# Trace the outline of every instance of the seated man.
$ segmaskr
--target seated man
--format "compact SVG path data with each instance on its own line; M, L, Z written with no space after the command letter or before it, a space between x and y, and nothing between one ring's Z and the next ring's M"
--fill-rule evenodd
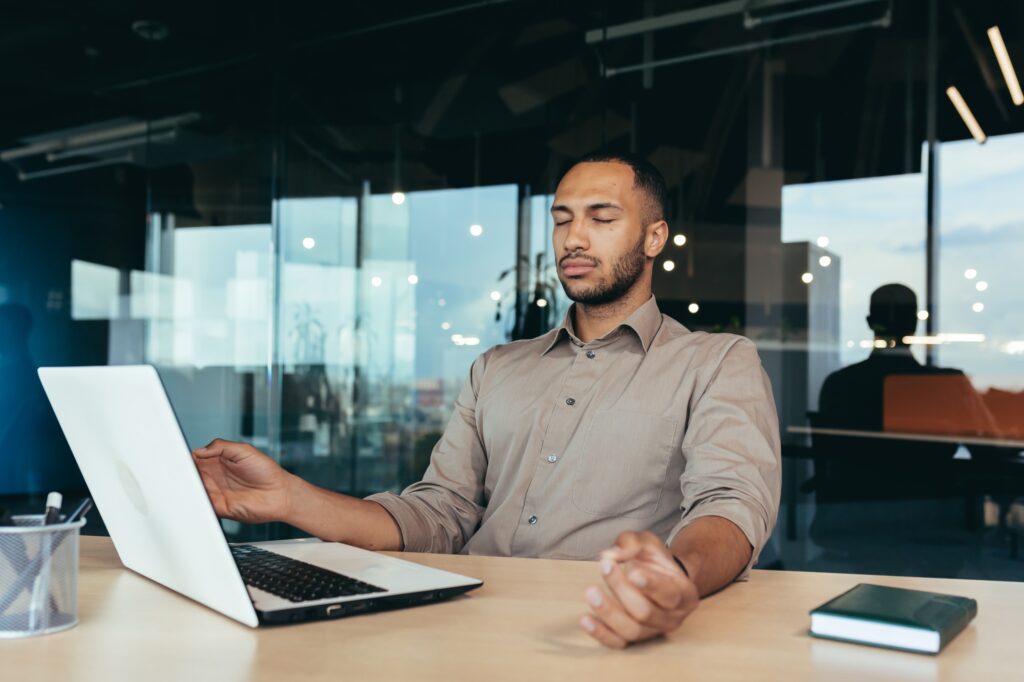
M961 540L954 532L963 525L963 503L957 499L959 479L953 466L957 443L814 434L813 440L816 509L810 532L814 542L826 550L825 562L840 562L844 570L911 575L948 574L955 563L951 546ZM867 322L874 335L874 348L867 359L834 372L825 379L820 393L818 414L812 416L812 426L867 432L878 435L884 431L907 431L891 427L916 415L934 412L937 404L947 402L963 407L978 399L962 371L920 364L912 354L907 338L914 334L918 324L916 294L905 285L893 283L881 286L871 294ZM901 386L928 385L930 393L892 390ZM932 547L941 548L941 563L934 562ZM949 390L963 394L955 396L940 395Z
M594 155L574 165L559 183L552 208L559 278L574 304L561 326L538 338L496 346L477 358L423 479L398 495L383 493L361 500L318 488L293 476L248 445L217 440L193 453L217 514L248 522L284 521L321 538L373 549L578 559L600 558L606 590L593 586L584 595L592 611L579 622L589 634L607 646L618 647L674 630L705 596L744 576L773 530L780 496L780 450L777 419L769 383L752 342L738 336L692 332L660 313L651 292L653 262L668 239L664 181L653 165L632 156Z

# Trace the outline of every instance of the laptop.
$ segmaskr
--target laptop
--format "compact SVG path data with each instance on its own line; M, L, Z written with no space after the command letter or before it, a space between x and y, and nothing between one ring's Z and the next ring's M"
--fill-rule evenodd
M229 545L207 495L177 419L156 370L150 366L39 368L39 377L123 564L129 569L248 626L309 621L435 602L482 586L482 581L341 544L305 539Z

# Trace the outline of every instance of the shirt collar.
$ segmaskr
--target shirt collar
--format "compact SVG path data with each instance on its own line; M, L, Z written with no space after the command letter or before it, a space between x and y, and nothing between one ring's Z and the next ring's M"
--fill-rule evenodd
M653 294L647 301L638 308L625 320L613 330L593 342L608 340L621 333L624 328L629 328L636 334L645 353L649 350L651 344L661 325L662 317ZM561 325L555 329L551 342L545 347L541 354L545 355L564 339L568 338L578 345L583 345L576 335L573 326L573 314L576 304L574 303L566 313Z

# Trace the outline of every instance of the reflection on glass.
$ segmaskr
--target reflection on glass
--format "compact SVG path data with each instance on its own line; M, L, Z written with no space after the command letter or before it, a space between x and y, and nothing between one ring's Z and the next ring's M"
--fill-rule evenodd
M283 463L320 484L352 492L398 489L420 477L474 358L487 347L510 340L514 331L515 273L518 187L506 186L407 193L399 204L388 194L361 198L282 199L278 203L281 249L278 312L279 363L281 372L279 452Z
M119 315L120 273L117 268L101 265L80 260L71 260L71 317L75 320L103 320L116 319Z

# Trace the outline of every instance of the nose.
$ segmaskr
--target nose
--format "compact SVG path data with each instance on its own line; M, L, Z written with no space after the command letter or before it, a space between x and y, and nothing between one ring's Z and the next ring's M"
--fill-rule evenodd
M562 246L564 251L568 253L572 253L578 251L586 251L589 247L589 239L585 229L583 218L574 218L567 226L565 240Z

